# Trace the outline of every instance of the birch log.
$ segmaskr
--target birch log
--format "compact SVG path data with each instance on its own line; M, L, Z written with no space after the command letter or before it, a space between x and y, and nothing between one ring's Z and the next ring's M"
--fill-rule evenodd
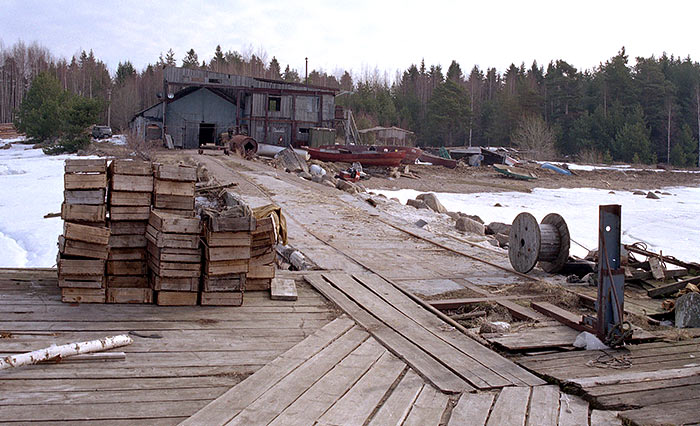
M128 335L117 335L97 340L73 343L58 346L54 345L47 348L26 353L4 357L0 359L0 370L15 367L34 364L52 359L69 357L74 355L98 352L128 345L134 342Z

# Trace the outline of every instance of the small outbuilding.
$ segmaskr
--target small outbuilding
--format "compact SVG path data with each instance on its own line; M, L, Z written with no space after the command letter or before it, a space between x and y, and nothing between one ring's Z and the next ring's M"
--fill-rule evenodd
M362 135L363 143L371 143L379 145L402 146L415 146L415 140L414 133L408 130L396 127L384 127L379 126L358 131Z

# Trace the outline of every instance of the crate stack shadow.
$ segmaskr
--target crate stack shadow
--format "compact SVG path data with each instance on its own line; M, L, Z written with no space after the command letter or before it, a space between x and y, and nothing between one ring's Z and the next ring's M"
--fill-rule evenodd
M105 159L73 159L65 161L64 176L64 201L61 207L61 217L64 221L64 230L58 241L59 251L57 258L58 280L63 302L104 303L106 298L105 279L105 263L108 256L110 232L106 225L107 164Z
M108 199L109 223L111 234L109 256L107 262L107 303L153 303L153 293L148 281L146 228L150 214L153 185L153 171L151 162L132 160L117 160L112 161L109 167L109 190Z
M151 285L155 293L156 304L170 306L197 305L200 287L201 267L201 255L200 240L201 228L200 219L194 217L194 202L196 175L196 168L186 166L157 164L154 168L154 208L151 212L147 229L148 251L148 260L151 271Z
M247 283L247 276L251 256L252 232L256 226L256 221L249 207L238 200L231 193L226 193L229 199L236 199L235 204L222 211L203 209L202 216L204 226L202 242L204 254L201 305L215 305L240 306L243 302L243 296Z

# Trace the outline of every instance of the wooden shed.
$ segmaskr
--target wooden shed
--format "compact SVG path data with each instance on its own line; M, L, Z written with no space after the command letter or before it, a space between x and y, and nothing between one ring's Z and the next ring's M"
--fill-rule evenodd
M359 133L363 135L362 138L364 143L371 143L379 145L404 146L415 146L415 141L414 132L396 127L382 127L378 126L376 127L359 130Z

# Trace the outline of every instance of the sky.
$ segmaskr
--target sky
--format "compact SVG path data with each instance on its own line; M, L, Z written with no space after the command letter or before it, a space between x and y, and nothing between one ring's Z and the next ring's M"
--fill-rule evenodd
M89 48L114 71L120 61L130 60L138 70L155 61L171 47L179 63L189 49L194 48L200 59L210 60L218 43L224 49L258 54L266 52L268 62L274 55L284 68L287 64L303 73L305 56L309 58L309 69L321 69L331 74L347 69L357 76L376 70L392 79L396 73L424 59L427 65L440 64L445 71L452 60L456 60L466 74L476 64L482 69L494 67L503 72L511 63L531 65L534 60L544 66L552 60L563 59L579 69L590 69L613 57L624 45L633 65L633 57L667 54L700 60L700 45L697 41L697 20L700 4L693 1L599 0L577 1L449 1L307 0L294 2L278 0L226 1L126 0L122 1L50 0L0 0L0 40L6 48L19 40L29 43L37 41L57 56L69 57Z

